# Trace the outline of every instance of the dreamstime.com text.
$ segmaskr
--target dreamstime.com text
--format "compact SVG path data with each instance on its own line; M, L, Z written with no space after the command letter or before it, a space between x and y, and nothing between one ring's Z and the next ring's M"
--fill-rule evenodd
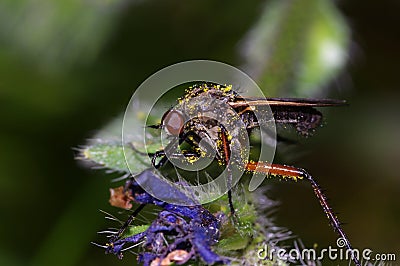
M266 245L258 250L257 255L260 260L273 260L276 258L287 261L313 261L318 260L320 261L327 258L332 261L337 260L351 260L353 256L360 260L367 261L396 261L396 254L392 253L375 253L370 249L367 248L362 250L356 249L348 250L344 249L345 245L345 240L339 237L336 242L337 247L328 246L328 248L325 248L318 251L312 248L294 249L289 250L281 248L272 248Z

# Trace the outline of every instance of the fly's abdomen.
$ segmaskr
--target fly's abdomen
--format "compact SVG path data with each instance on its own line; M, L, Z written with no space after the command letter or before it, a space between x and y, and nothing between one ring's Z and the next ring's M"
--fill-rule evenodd
M311 133L318 127L321 125L322 119L322 114L317 110L311 107L279 107L275 106L271 108L273 112L275 121L278 124L289 124L295 127L296 131L303 136L307 136Z

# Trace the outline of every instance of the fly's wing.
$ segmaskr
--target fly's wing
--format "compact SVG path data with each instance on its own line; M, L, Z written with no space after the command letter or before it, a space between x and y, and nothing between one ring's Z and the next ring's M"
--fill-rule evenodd
M342 100L330 99L320 99L298 98L238 98L238 100L233 102L228 103L234 108L249 106L263 106L267 105L274 106L280 106L301 107L321 107L338 106L342 106L347 105L346 101Z
M322 114L316 109L313 107L318 107L341 106L346 105L346 102L341 100L325 99L286 98L243 98L229 104L234 108L240 112L247 113L241 117L245 117L248 125L252 127L258 126L258 120L263 117L259 115L256 118L254 112L250 111L267 106L269 106L275 119L275 123L285 125L292 125L300 135L307 136L315 130L322 122ZM244 111L249 110L249 112Z

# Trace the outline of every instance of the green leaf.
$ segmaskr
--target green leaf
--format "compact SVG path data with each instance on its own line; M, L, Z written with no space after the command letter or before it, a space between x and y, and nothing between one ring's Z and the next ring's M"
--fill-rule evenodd
M242 236L238 234L234 235L234 236L220 240L220 241L218 244L218 248L228 250L236 250L245 249L251 239L250 237L242 237Z
M152 110L152 114L148 116L142 112L143 106L148 105L145 101L134 105L135 111L124 122L124 116L122 115L112 121L100 131L96 135L89 143L86 147L82 149L79 159L83 159L94 163L99 166L112 170L122 172L130 172L134 174L138 173L152 166L148 154L162 149L159 131L155 129L148 129L146 136L146 147L144 144L143 138L145 125L147 124L146 118L152 123L158 123L160 118L161 108ZM122 143L122 129L123 125L129 129L129 134L125 134L124 139L124 143Z
M148 156L137 152L130 147L127 146L123 147L121 144L115 143L99 143L97 144L93 144L83 149L82 153L83 159L91 161L100 166L117 171L124 172L129 172L130 169L134 173L138 173L150 167ZM129 164L130 168L128 168L127 163ZM126 149L124 154L124 147Z
M149 228L151 226L147 224L144 225L132 226L128 227L130 228L125 232L124 237L127 237L135 235L143 232Z

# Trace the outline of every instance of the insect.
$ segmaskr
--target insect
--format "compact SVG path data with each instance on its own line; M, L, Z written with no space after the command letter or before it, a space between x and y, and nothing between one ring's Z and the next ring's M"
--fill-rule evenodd
M161 193L173 194L177 197L185 198L185 195L160 179L156 172L149 169L144 171L134 178L127 181L124 188L120 187L115 189L111 189L111 194L110 203L115 206L129 209L133 206L129 203L133 201L140 204L121 228L121 229L112 236L106 247L106 253L113 253L122 259L122 252L130 248L139 244L143 241L146 252L141 253L138 260L145 265L170 265L172 261L181 264L186 262L192 258L198 256L207 264L222 263L227 264L229 260L218 255L211 250L211 246L215 244L219 238L221 224L219 219L212 214L201 205L183 206L172 204L156 199L145 191L137 182L150 182L156 185ZM122 236L125 230L132 220L143 208L147 204L157 205L163 209L158 215L149 228L142 232L128 237L123 238ZM186 198L189 202L192 199Z
M216 151L215 158L222 165L228 166L233 161L249 172L256 173L265 173L269 176L293 181L304 180L309 182L320 204L330 223L339 236L345 240L347 249L352 252L352 247L338 219L329 204L326 197L317 182L306 170L291 166L275 164L268 162L256 162L237 157L231 157L232 152L241 148L236 140L242 137L243 131L235 130L235 125L240 122L244 126L246 134L250 134L253 130L262 124L269 123L273 121L277 124L292 125L300 135L308 136L322 123L322 114L315 107L339 106L345 105L345 101L326 99L263 98L244 98L239 95L229 86L212 83L201 83L191 87L178 101L177 106L167 111L163 116L160 124L149 126L158 129L164 129L169 136L178 140L178 146L185 142L193 148L180 153L185 157L202 157L202 149L212 149ZM167 145L164 149L148 155L152 158L152 164L159 169L169 161L167 154L176 154L177 145ZM226 103L233 111L226 111L215 119L215 106L219 106ZM257 115L257 111L268 105L272 112L272 116ZM232 202L232 194L229 188L228 193L229 206L233 215L235 211ZM352 258L356 266L361 264L353 254ZM228 185L233 181L228 180Z

